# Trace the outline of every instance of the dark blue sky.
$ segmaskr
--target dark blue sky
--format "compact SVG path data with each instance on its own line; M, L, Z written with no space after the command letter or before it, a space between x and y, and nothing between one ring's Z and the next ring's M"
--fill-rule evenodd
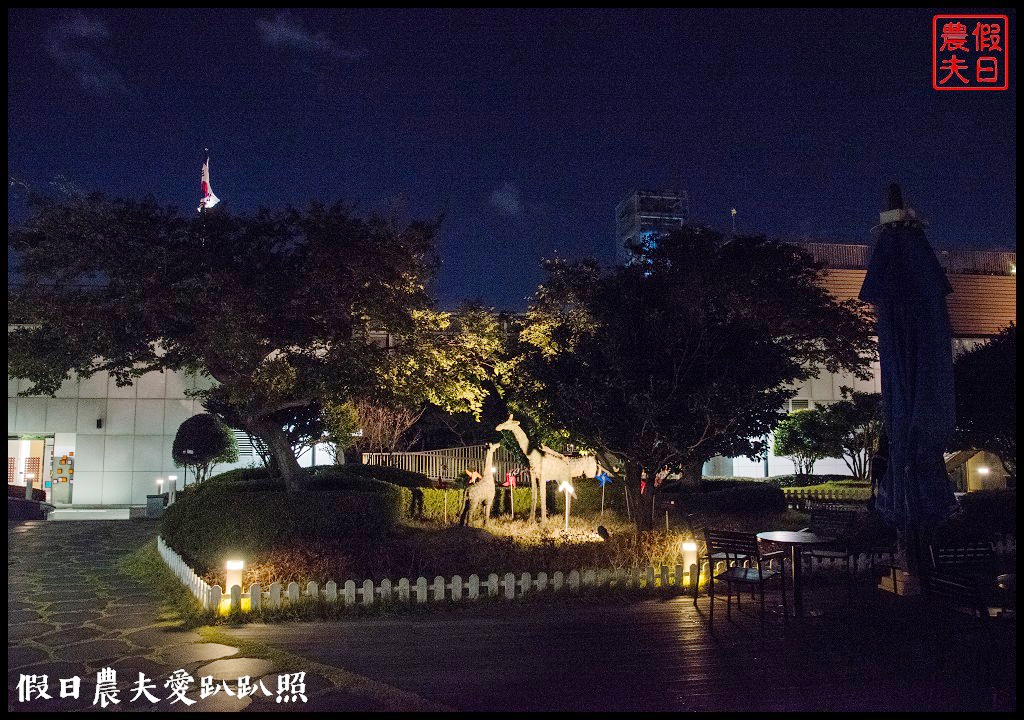
M898 178L910 203L930 220L933 244L956 247L1015 247L1015 15L1010 15L1010 89L1005 92L938 93L931 89L931 18L936 11L620 11L200 10L9 10L9 171L40 185L60 174L82 189L156 198L190 211L197 205L201 150L211 148L212 187L235 210L339 198L416 217L445 213L438 294L446 304L472 297L503 307L521 307L540 279L539 260L554 253L613 261L613 207L632 187L663 189L681 183L690 194L693 219L727 229L730 206L738 208L739 229L783 236L809 235L865 242L876 219L886 183Z

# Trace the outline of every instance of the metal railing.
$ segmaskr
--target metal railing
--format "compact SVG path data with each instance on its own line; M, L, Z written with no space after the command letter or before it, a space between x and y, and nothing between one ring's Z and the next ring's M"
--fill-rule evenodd
M442 478L448 480L464 477L467 470L482 472L487 449L486 444L419 452L373 453L362 453L362 464L397 468L423 474L430 478ZM495 452L491 462L495 467L495 480L501 483L509 471L522 471L525 467L520 457L503 448L499 447Z

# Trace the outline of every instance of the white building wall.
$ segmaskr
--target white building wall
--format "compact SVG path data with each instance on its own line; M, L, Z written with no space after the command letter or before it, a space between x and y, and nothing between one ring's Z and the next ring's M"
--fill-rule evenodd
M75 469L72 505L145 505L147 495L158 493L157 478L164 478L163 490L169 489L167 478L175 474L177 489L184 487L186 470L174 466L172 455L173 440L180 425L191 416L204 412L202 405L185 394L187 390L206 389L215 383L212 379L168 371L147 373L128 387L118 387L112 377L97 374L85 379L65 381L54 397L18 397L18 392L31 386L31 381L8 378L8 435L55 435L55 454L74 451ZM215 473L260 463L256 455L241 455L237 463L216 465ZM316 450L316 464L330 464L329 446L321 445ZM312 453L307 450L299 459L299 465L307 467L311 464ZM102 420L102 427L97 428L97 420Z
M146 495L158 492L157 478L165 478L176 474L179 489L184 485L184 468L175 468L171 455L173 440L180 424L193 415L203 412L201 404L185 395L185 391L210 386L212 381L168 371L148 373L128 387L118 387L113 379L104 375L65 381L54 397L18 397L17 393L32 385L26 380L8 379L8 435L55 435L55 453L74 451L75 473L72 501L73 505L145 505ZM235 464L218 466L218 471L249 465L253 458L247 457ZM102 421L102 427L97 428L97 420Z

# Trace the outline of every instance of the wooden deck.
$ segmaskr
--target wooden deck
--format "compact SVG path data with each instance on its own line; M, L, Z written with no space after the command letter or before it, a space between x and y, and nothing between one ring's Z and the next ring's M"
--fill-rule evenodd
M994 622L988 637L970 620L936 623L918 599L895 597L862 584L852 605L846 603L845 585L815 586L813 579L805 590L805 606L823 608L823 616L783 622L779 614L770 615L763 641L759 635L757 604L746 598L730 623L725 616L725 603L716 599L714 632L708 627L708 597L702 597L696 609L688 596L636 602L550 601L501 604L313 625L302 623L236 628L228 632L286 649L301 656L340 666L461 710L717 710L921 711L1015 709L1015 622ZM937 648L945 663L937 663Z

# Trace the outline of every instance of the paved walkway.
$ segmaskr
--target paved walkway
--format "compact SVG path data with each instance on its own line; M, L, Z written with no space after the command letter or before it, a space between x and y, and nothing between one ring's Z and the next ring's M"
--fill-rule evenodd
M158 711L179 710L204 711L314 709L373 710L388 707L385 703L339 689L325 676L307 673L305 681L308 703L288 706L276 703L278 673L308 671L309 662L282 668L267 660L242 657L235 647L205 642L197 632L176 630L161 620L161 603L151 590L117 571L116 559L155 539L156 523L144 521L95 521L55 523L33 521L8 524L8 710L65 710L93 709L97 671L107 666L116 670L120 704L104 710ZM221 691L205 699L199 699L199 677L207 675L228 681L233 690L240 676L250 675L254 684L261 680L272 695L237 699ZM186 696L197 701L193 706L170 702L171 691L163 686L168 676L181 667L196 680ZM21 675L46 675L50 698L20 703L18 685ZM159 702L154 706L144 696L131 703L139 672L145 673ZM79 698L61 698L61 678L81 677Z
M999 689L995 707L1009 709L1015 706L1013 627L998 627L994 644L972 630L941 630L945 665L935 676L935 647L928 623L904 598L880 597L866 589L854 608L847 607L842 585L823 593L806 593L809 605L823 606L838 594L844 602L828 606L824 617L781 623L781 617L771 618L762 643L754 603L747 598L731 623L725 619L725 602L716 607L715 633L708 632L707 598L695 610L691 597L613 605L534 603L492 605L415 615L363 619L312 626L300 623L242 627L226 631L234 637L258 639L300 656L341 666L459 710L770 711L893 711L990 709L993 705L982 663L987 653L995 666L991 676Z

